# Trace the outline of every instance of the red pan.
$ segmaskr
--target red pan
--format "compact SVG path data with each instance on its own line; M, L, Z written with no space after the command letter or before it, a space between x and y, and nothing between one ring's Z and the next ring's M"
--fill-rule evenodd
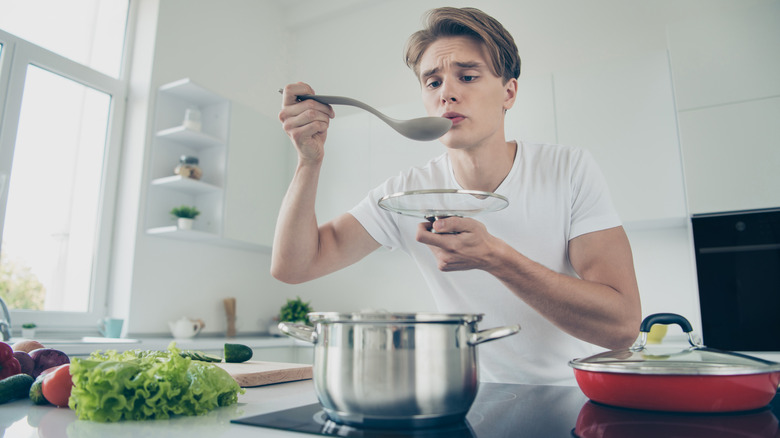
M640 336L630 349L610 351L585 358L572 360L568 363L574 370L576 380L584 394L593 401L619 407L659 411L692 412L732 412L756 409L766 406L776 394L780 380L780 364L746 355L707 348L693 337L691 324L683 317L677 314L661 313L648 316L640 325ZM653 324L678 324L688 336L690 347L681 351L649 351L646 347L647 335Z

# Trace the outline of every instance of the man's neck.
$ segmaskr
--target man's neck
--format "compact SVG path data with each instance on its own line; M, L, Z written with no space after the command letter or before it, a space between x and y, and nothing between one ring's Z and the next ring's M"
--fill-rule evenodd
M453 149L449 151L450 158L456 180L463 188L468 190L495 191L506 177L512 168L517 150L517 143L503 141L495 146L466 149Z

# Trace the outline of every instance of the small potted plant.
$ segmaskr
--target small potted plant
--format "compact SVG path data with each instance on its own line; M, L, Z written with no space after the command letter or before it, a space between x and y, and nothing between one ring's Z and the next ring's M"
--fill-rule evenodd
M35 336L35 330L37 326L35 323L24 323L22 326L22 337L28 339L33 339Z
M169 212L177 221L177 228L184 230L188 230L192 229L193 222L196 217L200 214L200 211L194 206L181 205L183 206L175 207Z
M278 315L273 318L274 320L269 329L269 333L273 335L281 334L278 328L278 322L296 322L311 325L307 318L307 314L314 311L310 303L311 302L303 302L298 296L296 299L288 299L286 303L282 306Z

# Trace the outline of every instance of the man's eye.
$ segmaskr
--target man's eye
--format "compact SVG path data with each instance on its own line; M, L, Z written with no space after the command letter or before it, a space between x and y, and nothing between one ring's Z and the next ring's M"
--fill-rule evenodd
M473 76L467 75L468 76L463 76L462 79L465 82L471 82L477 79L478 78L477 76Z
M427 87L432 88L436 88L440 86L440 82L436 80L430 80L426 85Z

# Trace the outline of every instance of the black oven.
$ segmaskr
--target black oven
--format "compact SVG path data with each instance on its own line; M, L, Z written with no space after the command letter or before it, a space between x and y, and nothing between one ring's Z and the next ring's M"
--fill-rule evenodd
M780 351L780 208L759 210L694 215L692 219L702 324L702 334L705 345L717 349L744 351Z

